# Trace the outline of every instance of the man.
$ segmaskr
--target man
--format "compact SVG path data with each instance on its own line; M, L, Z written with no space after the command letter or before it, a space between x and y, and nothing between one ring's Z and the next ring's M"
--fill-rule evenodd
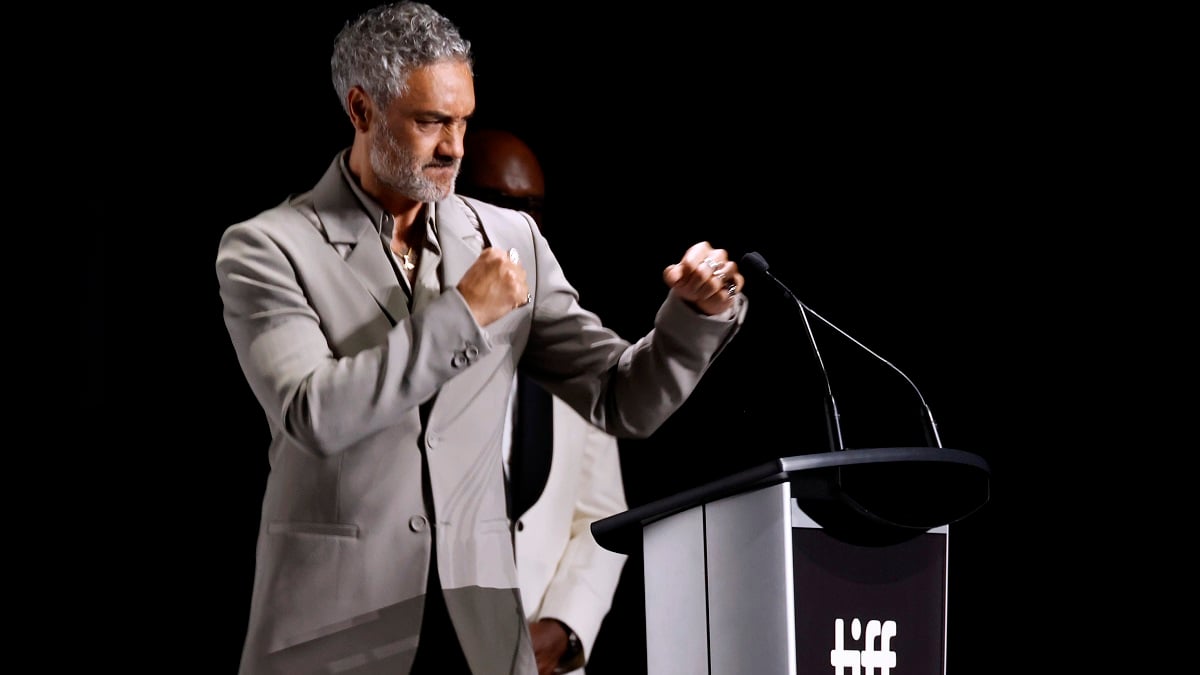
M552 397L527 376L514 379L514 445L508 466L509 498L519 585L540 675L575 672L587 662L604 617L609 610L627 556L600 548L591 534L590 523L627 509L616 439L588 423L560 399ZM543 233L542 207L545 189L543 169L531 148L515 135L504 130L472 128L467 132L457 190L461 194L529 213Z
M652 331L635 343L627 342L581 306L547 242L528 215L453 194L466 125L475 108L471 47L449 20L422 3L404 2L374 8L346 25L334 40L333 83L354 130L350 147L337 154L316 186L224 231L215 263L225 322L244 375L266 416L271 438L248 627L240 668L242 675L328 673L533 675L537 670L520 598L505 503L502 448L504 421L512 380L517 371L532 377L591 423L619 437L647 437L678 409L745 320L744 279L725 251L700 241L661 273L667 288Z

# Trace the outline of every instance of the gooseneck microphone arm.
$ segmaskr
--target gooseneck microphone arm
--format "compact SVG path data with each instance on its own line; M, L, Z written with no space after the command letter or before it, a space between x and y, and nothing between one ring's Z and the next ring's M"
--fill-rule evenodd
M833 398L828 376L820 356L812 330L807 317L810 313L899 374L913 389L921 403L925 417L927 442L939 448L943 448L932 412L919 389L913 381L895 365L872 350L799 300L785 284L768 271L768 264L758 252L749 252L742 257L741 265L768 278L785 291L786 295L794 301L800 309L810 341L824 377L828 395L827 403L831 408L832 423L837 433L837 449L842 449L839 419Z
M936 424L931 411L920 391L912 380L896 366L854 338L812 309L797 300L802 308L872 355L891 368L907 381L917 395L923 408L931 437L929 441L938 447L942 447Z
M832 390L830 379L805 310L805 306L792 292L787 286L767 271L768 266L764 258L756 252L749 252L743 256L741 264L751 270L762 274L779 286L787 297L797 304L814 354L823 377L826 390L825 406L827 434L831 450L838 451L845 450L840 423L840 416Z

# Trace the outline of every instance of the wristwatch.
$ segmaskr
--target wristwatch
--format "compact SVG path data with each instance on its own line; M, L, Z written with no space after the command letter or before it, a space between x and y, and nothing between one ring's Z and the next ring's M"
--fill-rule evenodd
M561 620L553 619L561 626L567 636L568 647L561 657L558 665L555 670L556 673L565 673L578 669L584 665L583 650L581 640L571 627Z

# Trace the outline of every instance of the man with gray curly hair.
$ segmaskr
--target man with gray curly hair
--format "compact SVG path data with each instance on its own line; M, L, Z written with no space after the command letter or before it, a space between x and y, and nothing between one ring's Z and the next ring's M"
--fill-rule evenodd
M747 310L742 276L726 251L700 241L662 271L665 295L651 331L635 343L625 340L584 307L530 214L455 194L466 126L475 109L471 46L448 19L422 3L401 2L375 8L348 23L336 37L332 59L333 83L354 131L351 145L336 155L317 185L225 230L217 249L216 268L224 318L240 367L268 422L270 466L262 505L248 627L239 672L243 675L342 673L356 674L536 675L537 669L520 595L506 508L503 441L511 384L518 372L537 382L593 425L617 437L643 438L653 433L685 402L713 361L740 329Z

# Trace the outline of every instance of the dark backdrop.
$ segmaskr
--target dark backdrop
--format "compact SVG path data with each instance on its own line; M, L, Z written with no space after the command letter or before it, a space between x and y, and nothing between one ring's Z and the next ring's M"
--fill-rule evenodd
M1063 303L1055 272L1066 167L1079 160L1058 61L1031 17L865 13L752 3L713 13L696 8L650 18L629 5L437 2L475 44L479 125L506 126L529 140L548 173L547 233L584 302L628 339L645 333L664 294L660 271L700 239L728 249L733 260L757 250L803 301L911 377L933 410L945 446L980 453L995 469L991 502L951 530L948 650L950 673L995 673L1009 651L1011 610L1029 607L1030 579L1064 564L1034 544L1046 538L1033 514L1052 507L1040 491L1055 453L1037 408L1063 391L1032 354L1052 353L1059 375L1077 367L1064 338L1045 321L1079 311ZM266 468L267 425L238 369L221 317L213 264L222 229L311 186L352 135L327 76L330 44L345 18L372 2L210 6L189 20L186 36L151 30L111 44L119 77L93 105L122 101L109 152L138 168L101 198L109 213L126 200L139 199L133 227L94 245L108 265L93 268L92 336L106 346L91 373L95 396L123 452L102 457L129 486L110 498L141 515L146 550L123 567L157 604L138 618L140 628L170 633L153 645L213 673L234 672L247 617L258 514ZM796 308L769 284L751 279L748 323L683 408L650 440L622 442L622 463L631 506L779 457L825 450L821 380ZM899 375L819 322L813 325L838 400L848 447L923 445L917 395ZM588 673L636 673L645 670L640 558L631 558Z

